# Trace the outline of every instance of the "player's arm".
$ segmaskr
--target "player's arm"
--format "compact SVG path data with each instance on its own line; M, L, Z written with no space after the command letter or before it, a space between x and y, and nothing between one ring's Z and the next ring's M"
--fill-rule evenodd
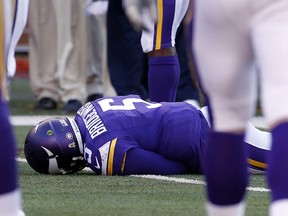
M126 157L124 165L123 175L140 174L148 174L163 175L167 175L184 174L189 172L188 168L184 164L177 162L169 160L165 158L159 154L139 148L132 148L126 153Z

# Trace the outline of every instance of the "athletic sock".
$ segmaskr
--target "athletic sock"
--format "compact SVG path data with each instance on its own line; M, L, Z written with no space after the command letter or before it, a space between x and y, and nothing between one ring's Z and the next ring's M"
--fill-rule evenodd
M270 156L268 160L268 169L267 173L268 183L271 189L272 202L282 199L288 199L288 186L287 188L288 180L288 160L287 162L288 154L288 122L277 125L271 132L272 134L272 144Z
M148 82L149 90L149 96L151 101L160 102L171 102L175 101L178 83L179 82L180 70L179 64L177 56L162 56L160 57L151 57L149 60Z
M241 215L244 210L244 197L248 180L247 162L246 155L247 157L246 145L244 145L244 134L239 135L228 133L214 132L210 132L208 137L207 150L203 161L205 178L207 183L208 207L214 206L214 208L208 208L208 210L218 212L217 215L221 215L222 211L224 216L234 208L235 215Z

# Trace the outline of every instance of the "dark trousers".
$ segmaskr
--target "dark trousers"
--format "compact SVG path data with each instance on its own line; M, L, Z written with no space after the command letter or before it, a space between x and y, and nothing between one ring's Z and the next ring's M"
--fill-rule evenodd
M143 80L144 76L147 76L145 71L147 67L146 56L143 52L141 46L140 40L141 36L141 32L135 32L125 15L122 6L122 2L118 0L110 0L109 3L107 17L108 55L108 65L110 73L111 82L115 89L118 95L122 95L135 94L139 95L143 100L148 98L147 88L143 85Z

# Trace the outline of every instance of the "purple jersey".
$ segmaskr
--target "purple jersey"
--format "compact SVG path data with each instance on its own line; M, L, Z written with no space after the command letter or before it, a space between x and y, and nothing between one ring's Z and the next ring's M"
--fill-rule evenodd
M75 119L81 132L83 141L85 144L85 158L91 169L98 174L107 175L121 175L125 167L125 159L127 151L132 148L140 148L157 153L170 160L183 163L191 169L191 173L199 173L200 169L200 164L199 160L202 155L205 142L206 133L208 130L208 125L206 120L201 112L190 104L184 102L168 103L158 103L146 102L139 97L134 95L128 95L101 99L85 104L77 113Z

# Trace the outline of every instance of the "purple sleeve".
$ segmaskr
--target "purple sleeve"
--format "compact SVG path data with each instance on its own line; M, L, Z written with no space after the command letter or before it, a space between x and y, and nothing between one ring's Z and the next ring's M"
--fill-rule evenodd
M170 160L169 160L165 158L159 154L139 148L132 148L127 152L123 175L140 174L148 174L163 175L167 175L184 174L189 172L188 168L184 164Z

